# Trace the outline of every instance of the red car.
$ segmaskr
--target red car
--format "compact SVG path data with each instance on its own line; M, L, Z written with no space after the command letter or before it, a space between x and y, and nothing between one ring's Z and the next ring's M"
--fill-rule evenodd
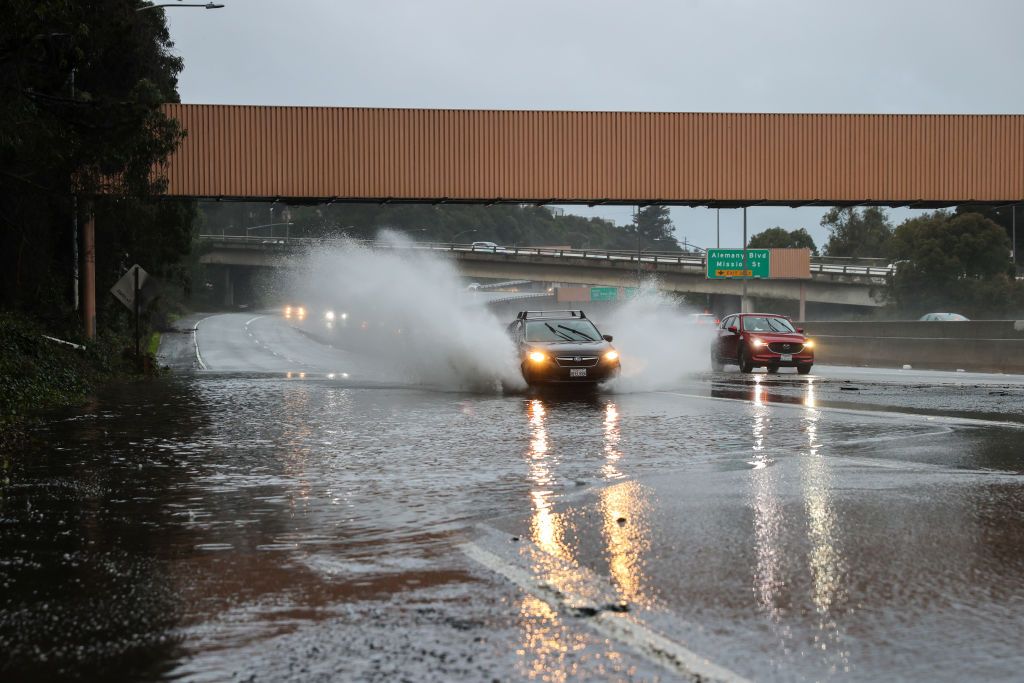
M749 373L756 367L765 367L769 373L776 373L780 367L796 367L799 374L808 374L814 362L814 342L803 335L803 328L795 328L788 317L774 314L753 313L726 315L716 330L716 336L712 343L711 362L713 370L721 371L725 364L737 364L743 373Z

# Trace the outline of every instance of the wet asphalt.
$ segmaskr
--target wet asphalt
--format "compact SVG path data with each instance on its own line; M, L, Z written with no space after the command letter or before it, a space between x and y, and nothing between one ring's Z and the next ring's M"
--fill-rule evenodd
M412 385L393 364L328 344L274 315L228 314L187 320L162 346L162 359L177 371L152 382L111 387L82 409L50 416L24 452L4 456L0 506L0 672L4 679L261 680L950 680L1019 680L1024 638L1024 377L818 366L810 376L704 372L686 376L658 391L582 395L453 391Z

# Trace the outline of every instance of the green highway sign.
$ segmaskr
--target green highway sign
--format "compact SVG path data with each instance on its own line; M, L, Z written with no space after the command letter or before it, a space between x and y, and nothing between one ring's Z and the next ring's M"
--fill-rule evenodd
M590 301L613 301L617 300L618 292L618 287L591 287L590 292Z
M766 279L770 277L770 249L746 249L746 272L744 272L744 249L708 249L706 275L707 279L752 278L762 278Z

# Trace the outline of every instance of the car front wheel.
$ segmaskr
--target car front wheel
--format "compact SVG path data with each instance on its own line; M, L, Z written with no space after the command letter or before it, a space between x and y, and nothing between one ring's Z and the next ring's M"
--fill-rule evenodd
M713 349L711 352L711 367L714 372L721 372L724 368L724 364Z
M797 369L798 373L802 375L806 375L810 373L812 365L809 364L805 365L800 365Z
M742 373L748 374L753 371L753 365L747 356L747 352L745 348L741 347L738 356L738 362L739 368Z

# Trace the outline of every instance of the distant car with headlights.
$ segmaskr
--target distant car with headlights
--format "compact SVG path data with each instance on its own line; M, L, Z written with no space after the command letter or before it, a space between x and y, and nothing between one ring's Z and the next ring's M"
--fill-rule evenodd
M516 345L523 377L530 386L549 384L576 384L593 386L616 377L620 371L619 354L612 345L612 336L602 334L582 310L554 310L550 311L521 311L506 330Z
M809 374L814 362L814 342L803 334L803 328L795 328L788 317L775 314L747 313L726 316L719 325L711 349L711 364L714 371L721 371L727 363L738 365L742 373L750 373L756 367L765 367L769 373L775 373L782 367L795 367L800 374Z
M290 319L305 320L307 313L305 306L289 304L283 308L283 314L286 319Z

